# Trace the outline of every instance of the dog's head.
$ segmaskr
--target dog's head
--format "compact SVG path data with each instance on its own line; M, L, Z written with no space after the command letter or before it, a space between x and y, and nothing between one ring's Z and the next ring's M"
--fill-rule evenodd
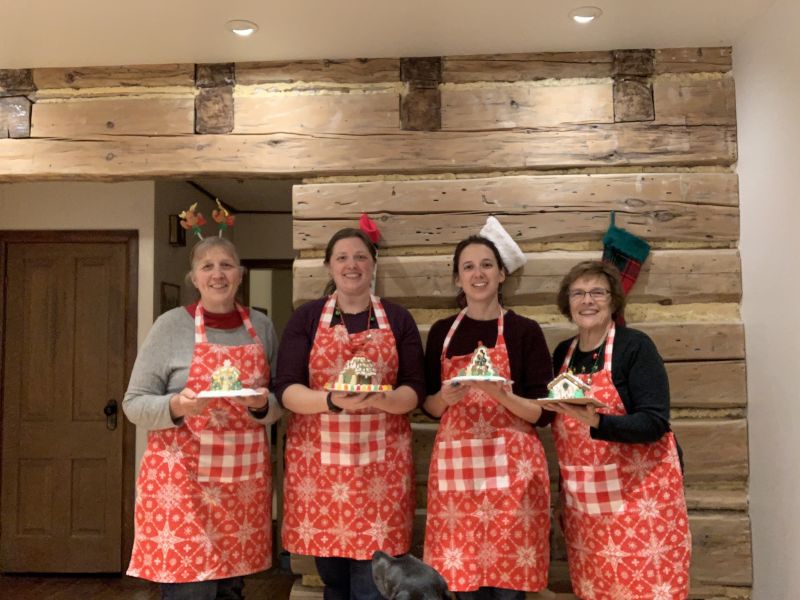
M446 581L435 569L410 554L394 558L380 551L376 551L372 558L372 568L373 578L380 593L388 600L441 600L449 598Z

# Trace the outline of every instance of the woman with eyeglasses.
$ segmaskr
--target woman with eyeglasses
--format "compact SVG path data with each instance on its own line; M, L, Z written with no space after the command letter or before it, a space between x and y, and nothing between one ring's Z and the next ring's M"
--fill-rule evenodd
M584 261L572 268L562 280L556 303L561 313L578 326L578 335L557 345L553 358L555 372L571 372L591 388L586 395L600 400L607 408L559 403L552 427L558 455L561 479L561 522L567 545L569 567L574 593L583 600L618 600L684 599L688 596L691 543L678 446L669 424L670 408L668 378L661 358L652 340L641 331L614 324L626 306L618 270L600 261Z

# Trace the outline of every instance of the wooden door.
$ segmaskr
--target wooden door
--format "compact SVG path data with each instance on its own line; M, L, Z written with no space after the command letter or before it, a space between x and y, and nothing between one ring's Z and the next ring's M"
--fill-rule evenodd
M130 331L126 332L126 311L129 307L129 251L127 243L12 243L5 245L6 271L3 372L2 475L0 566L4 572L118 572L122 569L124 493L123 418L118 410L115 425L103 412L111 399L120 406L125 388Z

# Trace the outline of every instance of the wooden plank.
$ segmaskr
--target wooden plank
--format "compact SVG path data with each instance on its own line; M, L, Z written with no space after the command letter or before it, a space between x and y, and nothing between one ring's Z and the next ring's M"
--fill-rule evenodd
M33 80L32 69L0 69L0 97L25 95L36 90Z
M31 102L27 97L21 96L12 96L8 97L0 97L0 139L15 138L26 138L30 136L31 126Z
M638 280L629 297L630 302L658 302L664 304L704 302L737 302L741 296L741 274L738 250L655 250L643 266ZM452 283L452 256L436 255L431 256L387 256L380 259L376 290L379 295L402 304L417 307L452 307L456 291ZM580 260L598 259L598 252L551 251L528 253L528 263L505 282L503 288L504 300L508 306L529 305L554 305L561 277ZM321 258L295 260L293 276L293 299L295 306L319 297L329 278L327 271Z
M693 548L692 561L690 572L692 581L702 585L713 584L717 585L748 586L752 584L752 554L750 524L748 516L743 513L690 513L690 529L692 533Z
M655 105L655 122L660 124L681 125L735 125L736 119L734 82L733 78L703 79L682 79L670 77L655 78L653 85L653 93Z
M455 244L466 236L479 231L488 215L496 214L517 242L575 241L599 240L607 229L609 211L617 210L617 224L651 241L733 241L738 239L738 191L736 175L729 173L705 173L657 174L636 174L541 176L519 176L473 179L390 181L295 186L293 195L294 247L300 249L324 247L331 234L342 227L353 226L363 211L380 220L384 246L434 245Z
M712 482L746 481L748 473L747 423L745 419L677 419L672 421L672 428L684 453L685 479L687 486Z
M618 166L729 165L736 160L735 130L729 127L655 127L639 124L580 126L567 130L535 130L492 132L404 132L392 135L358 136L329 135L314 137L296 134L171 137L120 136L75 140L23 140L0 143L0 181L33 179L46 180L80 177L85 180L100 180L170 176L259 176L290 177L348 173L353 174L482 171L497 169Z
M521 175L489 178L360 182L354 183L330 183L299 185L293 187L293 214L296 219L358 218L362 210L371 213L396 212L398 205L404 207L403 213L427 212L432 214L456 212L460 210L475 211L488 206L488 210L504 214L523 214L554 206L581 206L597 202L606 209L624 212L644 205L653 211L664 209L653 204L659 200L684 204L738 206L738 179L735 173L623 173L619 174Z
M104 67L58 68L41 68L32 70L34 82L38 90L67 88L78 89L103 87L122 88L119 93L125 93L124 88L130 88L176 86L186 86L190 87L194 85L194 65L187 63L177 64L108 66Z
M574 124L601 123L614 123L612 85L608 80L581 84L572 84L560 86L546 86L531 84L502 85L491 87L462 87L446 86L442 88L442 130L455 130L506 129L530 127L550 127Z
M324 60L283 61L263 62L242 62L236 64L236 80L238 85L259 85L277 83L319 82L326 83L370 83L397 82L400 78L400 60L395 58L374 59Z
M94 135L181 135L192 134L194 130L194 99L190 97L181 98L154 96L140 97L82 98L71 100L41 101L34 104L32 118L32 136L39 138L77 138Z
M482 81L524 81L557 78L599 78L611 76L613 60L611 51L591 52L531 53L480 55L445 57L443 65L443 82L460 83Z
M234 124L234 111L233 86L220 86L218 87L200 88L195 99L195 112L194 131L198 134L226 134L232 131Z
M747 511L748 507L748 494L746 482L740 482L742 484L734 488L720 488L710 487L712 484L703 487L691 486L686 487L685 492L687 507L691 510L714 510Z
M389 90L364 93L299 94L295 92L275 93L260 95L235 95L234 134L252 134L278 132L301 133L344 133L361 135L400 132L399 100L397 91Z
M702 48L678 48L656 49L655 54L655 74L672 73L728 72L732 70L732 47L704 47Z
M746 373L744 361L722 361L708 362L702 361L686 363L671 363L667 365L670 383L671 405L675 407L715 408L742 407L747 405Z

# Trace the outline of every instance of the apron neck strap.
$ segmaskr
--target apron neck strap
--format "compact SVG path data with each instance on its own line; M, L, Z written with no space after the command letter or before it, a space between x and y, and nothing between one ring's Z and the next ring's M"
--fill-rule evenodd
M202 302L198 302L195 312L195 343L207 343L207 339L206 328L204 318L204 311L202 306ZM247 313L242 306L237 303L235 305L236 309L239 313L243 323L246 329L253 340L258 341L257 334Z
M445 338L442 349L441 360L445 360L447 350L454 334L467 312L467 308L466 307L460 311L450 328ZM494 345L497 345L504 342L504 312L501 306L500 314L497 321L497 339Z
M329 328L336 310L337 302L337 296L335 292L329 296L325 303L320 318L318 328ZM386 313L378 296L370 295L371 310L374 315L379 329L389 329L390 325ZM344 323L344 319L341 315L341 322ZM369 328L369 322L366 327Z

